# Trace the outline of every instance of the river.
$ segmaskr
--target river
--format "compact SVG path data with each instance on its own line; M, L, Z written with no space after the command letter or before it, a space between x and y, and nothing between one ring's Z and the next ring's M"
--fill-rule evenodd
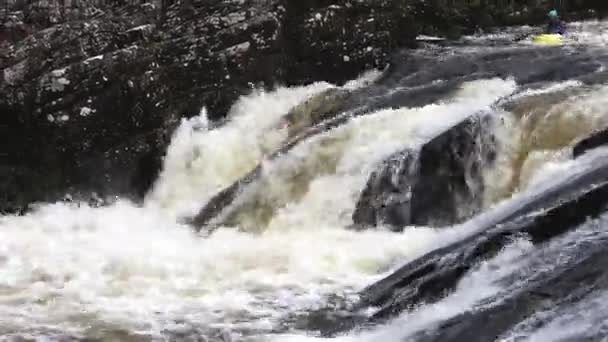
M485 212L516 204L520 197L550 186L585 168L589 158L571 159L568 152L572 142L608 124L608 83L602 80L587 84L575 77L534 81L533 86L521 85L516 77L479 77L461 82L446 95L430 103L413 106L389 106L354 116L343 124L307 138L276 158L267 157L289 139L284 120L291 108L326 90L358 91L383 78L381 72L372 71L342 86L322 83L250 93L233 105L226 123L217 127L208 122L204 108L199 116L184 121L173 136L160 177L142 204L119 199L109 206L96 207L86 203L43 204L24 216L0 216L0 334L7 340L65 341L76 340L127 341L204 341L273 341L335 340L340 341L423 341L423 332L465 312L509 298L525 283L557 270L582 248L594 248L606 239L607 218L603 216L538 248L524 237L514 240L499 253L468 272L449 296L370 328L346 332L336 337L322 337L305 322L309 312L329 306L356 302L360 291L398 267L430 251L457 241L475 231L475 222L442 228L416 226L397 233L381 227L360 231L349 229L358 198L372 171L383 159L405 147L414 149L475 112L488 111L499 119L493 128L499 142L495 164L483 170ZM527 317L496 339L503 341L551 341L601 336L606 329L605 291L587 295L573 306L547 308ZM213 196L261 164L263 173L251 188L240 194L230 219L211 231L194 229L183 220L199 211ZM465 37L456 53L503 50L507 59L511 52L534 47L531 42L501 43L519 34L524 28L501 34ZM604 49L608 34L608 24L601 22L574 23L565 49ZM446 51L430 45L426 51L442 59ZM495 105L506 98L515 105ZM600 75L604 69L598 68L589 74ZM594 159L608 157L600 152ZM552 59L550 63L570 64Z

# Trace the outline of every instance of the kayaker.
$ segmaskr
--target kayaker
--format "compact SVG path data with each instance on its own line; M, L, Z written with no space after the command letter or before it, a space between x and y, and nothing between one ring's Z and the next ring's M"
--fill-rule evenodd
M565 24L560 19L556 10L552 10L548 12L549 22L547 28L547 33L552 34L564 34L566 30L565 28Z

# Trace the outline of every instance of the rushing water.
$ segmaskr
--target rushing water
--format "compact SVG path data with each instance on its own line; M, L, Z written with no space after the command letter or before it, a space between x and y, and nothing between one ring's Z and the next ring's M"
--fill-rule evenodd
M0 216L0 335L27 337L45 336L51 340L60 336L87 337L113 341L178 340L199 334L224 340L245 337L257 340L309 340L314 332L298 331L287 319L320 308L333 300L354 301L357 292L395 267L470 233L471 224L437 230L431 227L412 227L399 234L381 228L359 232L348 230L356 201L371 171L383 158L405 147L416 147L474 112L490 110L500 119L494 129L500 144L495 167L484 170L486 207L517 203L517 195L550 185L583 166L569 158L569 144L599 127L608 126L608 85L587 86L574 81L551 83L523 92L513 79L490 78L467 82L442 100L428 105L377 110L310 138L275 160L267 160L267 155L286 143L287 131L281 120L294 105L335 86L325 83L253 93L240 99L233 107L225 124L213 129L207 121L205 113L184 122L174 135L160 176L142 206L121 200L107 207L95 208L76 203L45 204L24 216ZM353 332L337 339L352 341L386 341L416 339L417 333L492 298L498 301L521 283L534 277L533 266L548 260L572 241L604 232L606 217L537 250L525 239L515 240L500 253L468 274L449 297L365 333ZM253 169L259 163L263 164L262 176L247 193L241 195L230 226L221 227L208 236L198 234L180 219L199 210L212 196ZM538 341L557 339L553 324L565 327L560 336L580 336L589 324L599 329L603 319L583 312L603 309L603 292L561 312L547 311L551 324L537 331L522 323L504 341L515 341L519 335ZM600 23L576 23L573 37L593 45L603 41L604 31ZM373 81L379 74L371 73L342 87L353 90ZM507 97L512 104L501 109L492 105ZM554 262L542 271L549 272L559 264ZM508 277L519 279L515 282L504 282Z
M453 293L438 303L427 305L408 314L403 315L387 324L365 332L351 334L333 339L335 341L363 341L368 342L391 341L409 341L424 340L425 330L433 330L441 321L446 320L468 311L476 311L491 306L496 306L518 292L519 288L526 284L547 276L576 259L583 249L590 249L605 242L608 237L606 226L608 222L608 214L584 224L575 231L564 236L537 250L526 238L515 239L493 258L480 264L461 281ZM576 340L583 339L587 336L600 336L605 333L605 316L603 300L606 295L604 291L600 293L590 292L578 305L555 308L550 307L533 315L519 324L507 336L497 336L499 341L553 341L571 338ZM310 338L299 336L283 336L277 341L317 341L326 339Z

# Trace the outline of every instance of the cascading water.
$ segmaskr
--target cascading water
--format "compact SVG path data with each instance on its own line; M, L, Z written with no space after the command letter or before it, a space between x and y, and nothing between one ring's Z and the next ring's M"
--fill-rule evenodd
M0 216L0 335L10 337L83 338L126 341L153 340L183 340L201 335L210 339L293 340L316 339L311 323L299 324L311 312L338 303L345 305L357 302L361 290L407 262L472 234L487 213L518 205L527 194L543 191L586 168L590 160L605 160L604 152L580 160L569 157L572 143L599 128L608 126L605 82L589 85L576 81L536 82L534 87L526 87L515 78L487 75L464 81L434 102L420 106L387 106L355 115L344 123L310 136L275 158L268 157L291 139L284 119L292 107L329 89L360 90L380 76L374 73L341 87L321 83L266 92L256 91L235 103L225 124L211 128L205 113L184 122L174 135L160 176L142 206L122 200L105 207L95 208L76 203L45 204L24 216ZM494 164L483 170L485 211L468 223L445 228L409 227L398 234L382 227L357 232L349 229L359 195L375 167L388 156L404 148L419 149L425 142L477 112L488 111L495 119L492 127L497 143ZM364 331L351 331L332 339L354 341L425 340L441 323L485 305L494 306L515 296L524 283L533 282L571 262L560 252L598 246L605 240L605 216L538 248L525 235L512 240L498 253L467 272L449 295ZM533 315L499 338L509 342L526 335L532 340L548 340L584 334L601 335L600 327L591 332L581 325L603 320L598 316L577 314L579 309L562 307L537 313L549 326L536 330ZM260 164L262 173L214 218L217 227L211 232L198 233L181 219L193 215L217 194ZM602 291L578 303L581 311L601 307ZM551 329L552 324L568 327L559 335ZM580 34L592 44L598 36ZM430 84L441 85L444 80L434 79ZM406 86L394 92L411 90Z

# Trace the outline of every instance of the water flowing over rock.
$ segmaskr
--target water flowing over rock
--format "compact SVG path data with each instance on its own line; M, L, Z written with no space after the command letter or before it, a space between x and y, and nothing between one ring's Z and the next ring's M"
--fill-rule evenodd
M409 150L401 151L385 160L371 176L357 204L357 208L353 215L353 222L360 226L387 225L398 231L409 225L434 226L444 226L462 222L480 211L483 204L483 182L481 170L490 164L494 155L490 124L491 114L479 113L450 128L422 146L419 151Z
M312 137L345 124L353 118L372 114L385 108L413 107L424 106L450 96L463 82L492 77L513 77L521 86L533 88L544 82L561 82L569 80L577 80L591 84L603 82L608 75L600 76L594 75L603 63L608 62L608 54L594 49L565 50L559 47L535 48L522 47L515 49L511 48L474 51L447 50L445 56L434 51L409 54L398 53L393 56L393 66L384 72L378 80L366 86L347 92L338 92L338 98L328 93L313 100L320 102L315 106L306 106L305 117L317 115L322 121L307 119L299 121L295 126L300 134L287 140L285 144L267 157L267 161L276 160ZM470 193L465 197L476 201L464 202L455 199L447 202L443 218L433 216L437 211L427 214L420 213L414 221L408 218L407 209L395 217L395 224L402 227L403 223L434 223L444 225L466 219L479 210L479 192L483 190L475 184L481 175L475 173L476 164L451 163L444 161L450 165L443 169L448 175L444 178L451 183L453 175L460 174L459 182L464 190L454 192L460 194ZM260 176L261 164L255 169L220 192L192 219L188 221L199 227L209 223L221 224L224 210ZM488 160L491 148L474 145L472 141L487 142L490 138L472 139L477 133L482 138L491 134L480 127L469 139L450 138L450 143L464 144L463 152L468 151L479 156L480 160ZM423 184L433 184L443 177L441 173L433 173L434 164L431 160L433 146L448 146L439 139L424 150L422 156L424 172L429 174L419 186L428 190ZM363 210L364 205L356 214L355 223L374 224L374 214ZM390 191L386 194L376 192L376 197L392 197ZM458 208L447 209L448 203L459 203ZM426 206L414 198L414 204L417 208ZM429 202L436 200L436 196L428 197ZM321 108L320 114L310 114ZM384 200L373 199L378 204ZM406 196L407 190L399 189ZM287 117L295 118L294 112Z
M469 222L477 226L472 235L453 244L439 248L434 251L408 263L385 278L369 286L361 292L361 300L352 311L355 312L369 306L380 308L369 317L353 316L334 325L334 330L327 333L333 334L362 324L383 322L395 316L414 309L422 304L430 305L448 296L467 273L483 260L493 257L508 244L518 237L527 239L536 245L541 245L577 227L589 218L596 218L604 212L608 206L606 195L608 191L608 164L604 155L587 170L549 189L543 189L531 196L517 201L517 205L504 208L499 207ZM474 340L484 340L482 336L488 336L505 332L509 322L518 322L521 316L503 319L501 315L509 315L508 303L498 309L489 309L487 315L494 311L494 319L504 323L481 327L473 334L461 325L469 327L480 322L475 320L470 320L469 314L463 315L463 320L454 327L450 321L445 323L446 328L439 328L440 334L433 334L432 341L465 336ZM475 317L479 316L482 320L488 318L482 309ZM570 291L566 289L556 289L556 291ZM522 311L518 309L516 314L520 316ZM534 310L530 303L530 310Z

